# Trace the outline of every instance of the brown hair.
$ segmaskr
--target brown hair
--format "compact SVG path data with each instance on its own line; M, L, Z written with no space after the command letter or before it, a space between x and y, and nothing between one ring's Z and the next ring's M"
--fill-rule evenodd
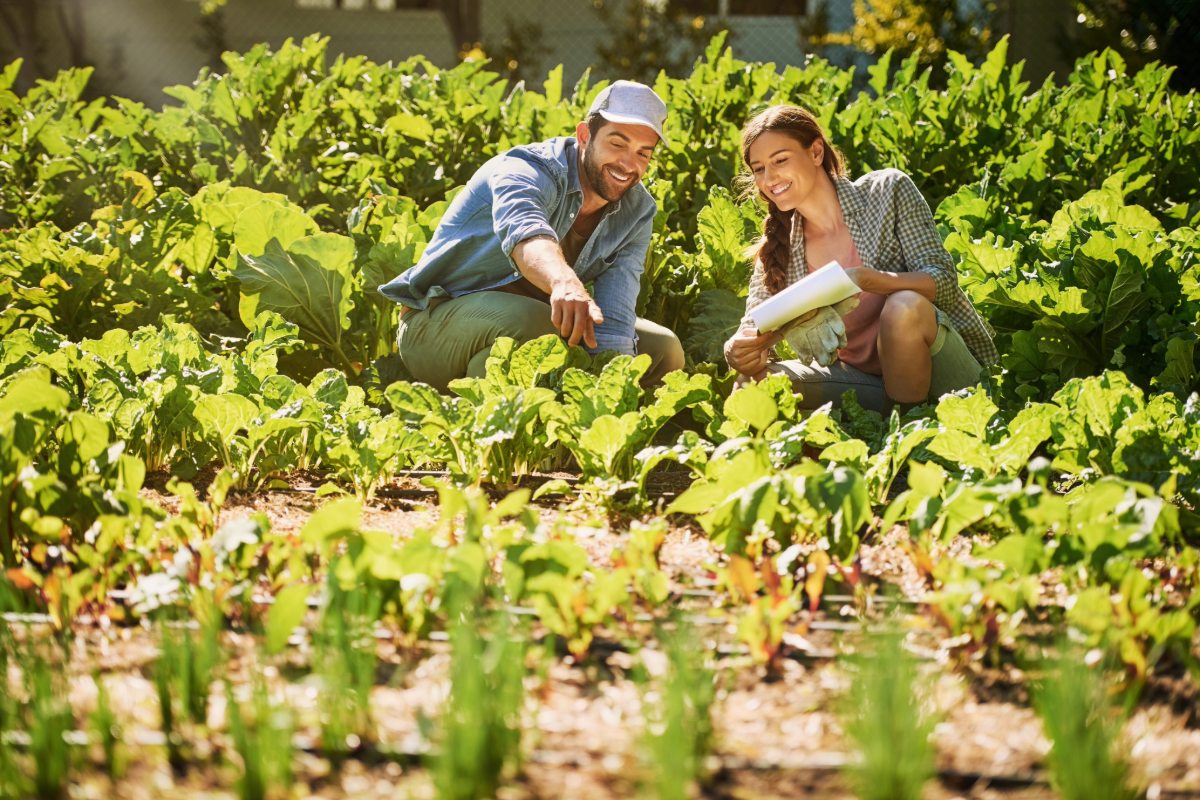
M741 133L741 148L744 163L749 166L749 148L763 133L776 132L789 136L806 148L810 148L816 140L822 141L824 152L822 166L825 172L831 179L844 174L843 158L838 150L832 146L816 118L806 109L789 105L774 105L762 111L747 122ZM785 288L789 253L790 213L782 211L767 197L756 189L752 176L744 175L740 179L746 196L756 193L766 201L769 212L764 221L762 238L751 250L756 260L761 261L768 291L773 295Z

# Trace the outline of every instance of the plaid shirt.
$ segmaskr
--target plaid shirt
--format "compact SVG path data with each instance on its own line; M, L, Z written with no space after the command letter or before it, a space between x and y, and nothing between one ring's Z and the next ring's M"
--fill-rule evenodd
M840 176L833 179L842 212L864 267L895 272L925 272L933 277L936 289L934 302L939 322L948 324L958 331L970 351L986 367L999 361L991 327L982 319L958 284L956 267L939 236L929 206L909 176L897 169L885 169L865 174L855 181ZM808 274L802 216L795 212L790 235L791 254L786 275L788 286ZM747 312L769 297L761 262L756 264L751 277L747 302ZM747 316L742 322L754 326Z

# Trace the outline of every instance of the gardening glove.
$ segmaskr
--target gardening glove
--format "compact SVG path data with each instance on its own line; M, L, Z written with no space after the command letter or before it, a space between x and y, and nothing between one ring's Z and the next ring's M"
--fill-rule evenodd
M797 354L800 360L807 363L815 362L822 366L830 366L837 358L837 351L848 344L843 316L857 306L859 298L855 295L831 306L825 306L818 309L812 317L785 327L784 338Z

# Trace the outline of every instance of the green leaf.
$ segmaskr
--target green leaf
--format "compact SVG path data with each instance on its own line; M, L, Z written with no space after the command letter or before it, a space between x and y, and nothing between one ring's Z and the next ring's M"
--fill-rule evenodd
M251 400L240 395L230 393L217 395L203 395L196 400L193 411L195 418L202 426L206 440L217 442L228 442L240 431L246 431L259 414L258 406Z
M354 286L352 268L356 246L351 238L338 235L322 233L296 240L287 252L275 238L268 242L262 256L241 255L240 264L233 274L241 283L242 293L239 311L244 324L250 328L260 311L274 311L297 326L306 340L330 349L343 361L342 366L350 366L350 361L342 349L343 331L349 326Z
M1195 353L1197 340L1193 337L1176 337L1168 341L1166 351L1166 366L1154 379L1155 385L1166 387L1177 387L1187 390L1196 386L1198 376Z
M301 531L301 539L322 548L326 548L335 540L357 533L361 524L362 506L356 498L340 498L321 507L311 515Z
M67 392L49 383L44 372L38 371L28 373L16 378L6 386L0 400L0 419L18 414L51 418L56 417L66 410L71 399Z
M999 410L984 391L976 389L965 397L950 395L943 398L938 404L936 412L939 422L950 430L962 431L981 441L987 439L987 425Z
M597 457L611 476L614 471L614 465L617 459L627 448L638 425L638 414L631 412L618 417L613 415L601 416L592 421L579 437L579 445Z
M761 432L771 425L778 416L778 408L772 397L764 390L756 384L749 384L732 393L725 402L724 411L726 416L734 418Z
M266 252L269 241L274 240L286 249L299 239L320 232L317 224L300 209L288 203L267 198L249 206L238 217L233 228L235 248L244 256L257 256Z
M434 127L426 118L406 113L399 113L386 120L385 129L391 132L399 133L413 139L424 142L434 138Z
M701 292L696 304L694 312L688 320L687 332L683 342L686 354L695 362L711 362L724 365L724 342L736 332L745 311L745 300L727 289L717 288Z
M748 273L747 260L743 253L747 236L741 213L725 188L719 188L708 195L706 203L697 216L697 228L701 251L709 263L703 274L719 288L738 291L745 285Z
M1043 568L1048 559L1045 544L1038 535L1013 534L1003 538L993 546L984 549L977 554L981 558L1002 563L1019 576L1032 574Z
M74 472L92 460L100 457L109 448L110 442L109 424L87 412L71 412L59 432L60 448L60 464Z
M552 107L560 104L562 100L563 78L563 65L559 64L553 68L548 72L547 77L543 84L543 92L547 105Z
M292 584L281 590L276 596L268 616L265 628L265 642L267 652L271 654L279 653L284 649L291 634L302 621L307 610L307 600L313 588L310 584Z
M1111 628L1114 622L1113 609L1108 590L1102 587L1091 587L1077 593L1071 606L1067 611L1067 618L1070 623L1091 634L1102 634Z

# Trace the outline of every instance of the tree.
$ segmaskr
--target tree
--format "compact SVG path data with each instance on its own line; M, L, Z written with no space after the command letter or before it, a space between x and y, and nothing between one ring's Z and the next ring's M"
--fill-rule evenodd
M607 32L606 43L597 47L599 78L626 78L653 82L661 69L672 75L681 75L688 71L711 37L724 27L716 17L698 16L665 0L592 0L595 10Z
M1060 45L1068 58L1076 58L1085 53L1108 47L1118 51L1132 68L1138 68L1151 61L1157 60L1176 68L1171 80L1173 88L1183 91L1200 87L1200 5L1194 0L1075 0L1077 24L1061 34Z
M978 3L955 0L854 0L855 24L849 31L828 33L816 31L809 37L813 45L847 45L872 55L880 55L891 48L899 56L908 56L916 52L920 63L940 68L946 63L948 49L958 51L975 60L982 59L991 48L996 11L995 3L989 0Z
M544 27L530 19L506 16L504 22L504 32L494 40L486 43L483 49L493 61L492 66L499 71L512 83L531 80L544 74L541 63L552 52L546 42Z
M18 58L23 59L23 69L16 86L19 91L27 90L36 79L50 77L61 68L86 66L87 62L84 51L84 30L80 0L0 0L0 31L4 32L0 44L0 58L5 63ZM54 38L65 43L65 53L47 52L47 31L53 31Z
M445 20L455 47L455 52L461 55L480 46L481 40L481 15L480 0L435 0L433 6L441 13Z

